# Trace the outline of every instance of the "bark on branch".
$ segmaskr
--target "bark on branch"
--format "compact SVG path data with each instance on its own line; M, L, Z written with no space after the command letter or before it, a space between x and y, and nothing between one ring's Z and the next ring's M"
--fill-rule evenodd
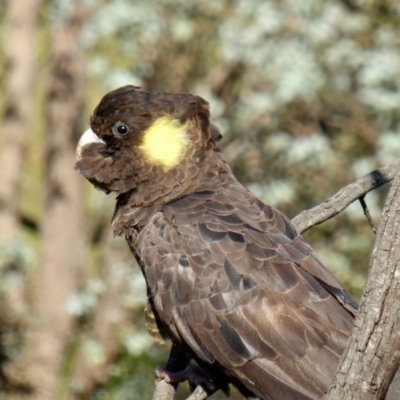
M157 380L156 385L152 400L173 400L174 396L175 396L176 388L173 384L168 383L164 380Z
M173 400L175 395L176 389L174 385L170 384L163 380L157 380L156 386L152 400ZM207 393L201 386L197 386L193 393L186 400L204 400L208 397Z
M331 388L326 396L326 400L342 399L355 400L372 400L384 398L390 383L400 364L400 304L398 297L400 286L400 170L396 175L386 202L372 255L368 279L364 292L359 313L348 345ZM392 393L394 399L398 399L399 394Z
M362 197L370 191L375 189L392 180L395 174L400 168L400 159L396 161L372 172L352 183L344 187L323 203L311 209L302 212L292 219L292 223L300 234L314 226L326 221L342 212L346 208L353 202Z

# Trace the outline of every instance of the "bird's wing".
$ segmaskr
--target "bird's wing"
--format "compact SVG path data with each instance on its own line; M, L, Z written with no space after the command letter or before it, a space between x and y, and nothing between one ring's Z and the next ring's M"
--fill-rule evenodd
M322 395L329 384L352 327L355 304L317 257L311 248L296 232L287 218L281 213L265 205L246 191L238 189L230 198L210 192L198 193L176 201L157 214L140 236L138 245L142 266L153 297L156 310L174 338L185 342L200 362L218 364L229 375L241 381L254 393L262 398L280 399L285 398L300 399Z

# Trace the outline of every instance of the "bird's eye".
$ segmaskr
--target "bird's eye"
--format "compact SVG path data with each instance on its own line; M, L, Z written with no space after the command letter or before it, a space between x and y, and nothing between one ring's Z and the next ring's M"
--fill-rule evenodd
M117 137L122 137L126 136L129 132L130 131L130 127L127 124L120 121L117 121L112 128L112 133Z

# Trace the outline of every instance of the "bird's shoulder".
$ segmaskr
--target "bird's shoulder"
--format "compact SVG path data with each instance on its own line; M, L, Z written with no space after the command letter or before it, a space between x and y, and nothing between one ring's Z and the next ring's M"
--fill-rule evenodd
M144 265L150 265L153 272L163 276L162 282L187 281L185 289L201 282L199 297L209 297L210 292L203 289L206 284L214 288L216 293L235 292L235 301L248 302L260 289L288 295L298 287L302 287L309 302L314 303L333 297L349 311L354 313L357 307L333 275L325 266L310 246L296 231L288 218L280 212L266 205L249 192L238 187L228 195L223 191L204 191L185 196L165 206L154 215L141 237L140 244ZM196 297L196 287L189 294Z

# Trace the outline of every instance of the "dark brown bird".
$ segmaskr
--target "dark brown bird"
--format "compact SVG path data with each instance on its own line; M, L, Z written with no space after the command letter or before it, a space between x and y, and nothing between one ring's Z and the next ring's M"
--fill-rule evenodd
M126 86L105 95L90 120L91 128L83 136L77 148L77 168L93 185L105 191L117 193L117 202L112 224L116 235L124 235L144 274L148 288L150 306L159 328L203 367L223 380L233 383L247 396L253 395L263 399L317 399L322 397L328 388L352 328L357 306L303 238L296 232L288 218L280 212L263 203L238 182L223 159L216 143L220 132L210 123L209 104L200 97L189 94L169 94L144 92L132 86Z

